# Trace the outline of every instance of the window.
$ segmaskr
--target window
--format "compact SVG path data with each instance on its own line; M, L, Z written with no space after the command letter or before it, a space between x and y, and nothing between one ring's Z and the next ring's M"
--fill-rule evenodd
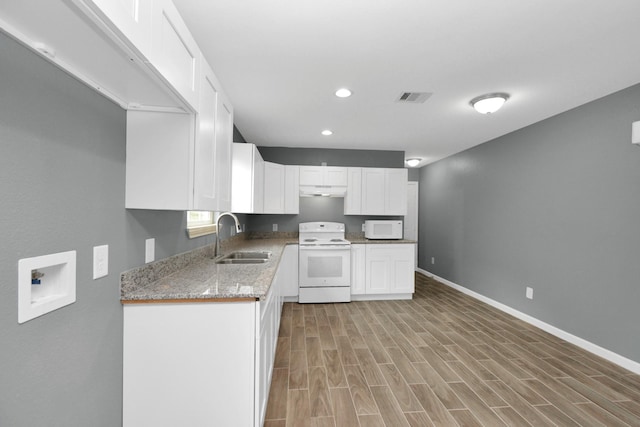
M189 238L193 238L216 233L216 229L215 220L218 218L216 213L208 211L187 211L187 231Z

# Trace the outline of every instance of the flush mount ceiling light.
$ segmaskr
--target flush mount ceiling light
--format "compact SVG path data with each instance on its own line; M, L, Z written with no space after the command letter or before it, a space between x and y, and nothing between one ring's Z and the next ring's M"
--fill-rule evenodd
M325 136L329 136L333 134L333 132L332 131L327 129L328 130L324 130L320 133Z
M410 158L405 161L408 166L411 167L415 167L420 163L422 159L420 158Z
M505 93L492 93L477 97L471 100L470 103L474 108L477 111L482 114L490 114L495 112L500 109L507 99L509 99L509 95Z
M346 98L352 95L352 93L349 89L345 88L340 88L342 89L338 89L335 93L336 96L340 98Z

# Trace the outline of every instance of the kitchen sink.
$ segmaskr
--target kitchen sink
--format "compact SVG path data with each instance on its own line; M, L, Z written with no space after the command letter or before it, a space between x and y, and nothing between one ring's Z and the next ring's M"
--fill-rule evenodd
M269 259L271 256L271 252L247 252L237 251L239 252L234 252L227 255L223 256L223 258L228 259Z
M218 264L255 264L266 263L271 256L271 252L246 252L238 251L223 256L215 261Z

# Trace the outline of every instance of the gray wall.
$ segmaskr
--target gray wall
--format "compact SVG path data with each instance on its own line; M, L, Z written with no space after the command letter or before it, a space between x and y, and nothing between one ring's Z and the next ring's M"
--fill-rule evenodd
M404 167L404 151L353 150L310 148L259 147L258 148L264 160L287 165L320 165L324 161L329 166L371 167L400 168ZM360 232L365 219L402 219L402 217L385 217L344 215L344 198L339 198L305 197L300 199L300 213L296 215L247 215L247 226L249 231L272 231L273 224L278 224L278 231L298 231L298 224L302 222L323 221L331 221L344 223L347 232Z
M420 169L418 168L408 168L408 181L411 182L419 181L420 173Z
M2 145L0 159L0 193L2 200L0 215L0 274L2 278L0 291L0 426L116 426L121 424L122 376L122 311L119 299L119 273L144 263L144 239L156 237L156 259L162 258L213 242L213 238L186 239L185 216L182 212L128 211L124 207L125 159L125 111L0 33L0 140ZM17 307L18 259L70 250L77 250L77 301L73 304L19 325ZM109 276L92 281L92 246L109 244Z
M422 168L420 178L419 267L640 363L640 288L639 284L640 272L640 147L631 145L631 123L640 119L640 84ZM534 287L534 300L525 300L525 286Z

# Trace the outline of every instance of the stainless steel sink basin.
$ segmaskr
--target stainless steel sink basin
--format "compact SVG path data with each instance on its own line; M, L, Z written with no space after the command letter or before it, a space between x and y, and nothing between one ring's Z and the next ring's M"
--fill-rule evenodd
M267 262L271 256L271 252L246 252L238 251L223 256L215 261L218 264L258 264Z
M222 257L225 259L269 259L271 256L271 252L249 252L237 251L224 256Z
M258 264L265 263L269 260L267 259L259 259L241 258L233 259L227 258L223 258L216 261L216 264Z

